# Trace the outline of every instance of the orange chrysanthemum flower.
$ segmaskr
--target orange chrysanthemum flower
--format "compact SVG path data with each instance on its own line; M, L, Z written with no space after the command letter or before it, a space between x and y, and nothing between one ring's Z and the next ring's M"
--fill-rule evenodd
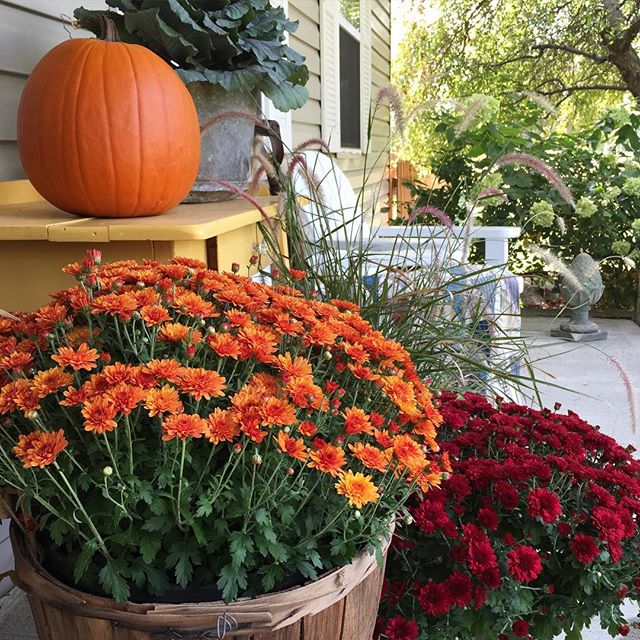
M360 364L354 363L348 363L347 366L355 378L367 381L374 381L378 380L382 377L375 373L368 367Z
M57 353L50 357L61 366L68 366L76 371L84 369L88 371L97 367L96 362L99 357L97 350L89 347L86 343L82 343L75 349L68 347L60 347Z
M74 378L73 374L65 371L60 367L55 367L50 369L38 372L33 379L32 388L41 398L56 392L61 388L69 385L73 382Z
M366 504L377 501L379 497L378 489L371 479L371 476L366 476L361 473L353 473L350 469L347 472L340 475L339 483L334 484L338 494L343 495L347 498L350 505L360 509Z
M286 426L294 424L298 421L296 415L296 411L295 407L285 400L274 397L269 397L259 406L262 426Z
M212 303L204 300L201 296L191 291L184 291L176 296L173 302L172 307L182 313L191 317L198 317L205 318L218 316Z
M215 371L209 370L202 368L183 368L179 371L177 383L181 391L188 393L198 400L202 398L220 397L224 395L223 391L226 387L225 382L225 378L221 376Z
M175 388L169 385L165 385L158 389L152 389L148 391L146 395L145 408L148 410L150 417L166 414L175 414L179 413L184 409L178 392Z
M357 407L346 408L344 413L345 423L344 429L347 435L354 435L362 433L369 434L373 433L373 426L367 413Z
M113 364L106 366L99 375L107 384L109 386L111 386L123 383L130 384L134 384L136 380L138 368L131 365L117 362Z
M0 391L0 413L9 413L20 409L26 411L38 409L40 397L31 387L31 381L23 378L7 383Z
M283 379L287 381L292 378L310 378L312 375L312 369L311 365L306 358L299 356L292 358L291 354L288 352L283 355L276 356L274 363L277 368L281 371Z
M303 440L290 437L283 431L280 431L276 440L281 451L287 454L291 457L304 461L307 459L308 455Z
M83 404L88 398L87 389L83 387L79 389L72 386L70 386L63 392L64 399L59 401L60 404L67 407L76 406Z
M267 363L272 361L273 355L276 352L279 338L276 334L265 327L257 325L246 325L239 333L239 337L241 346L241 358L247 358L252 357L257 359L258 361Z
M14 454L21 460L24 467L27 468L37 467L42 468L55 462L56 458L67 446L68 442L64 436L63 429L53 432L35 431L25 435L20 435L18 444L13 449Z
M406 434L401 434L393 437L393 442L392 453L404 467L410 470L412 474L417 475L427 466L428 462L421 446L410 436Z
M94 300L91 306L93 314L105 313L113 316L117 316L124 320L130 319L138 307L138 303L134 295L129 291L124 293L110 293L99 297Z
M362 365L369 361L370 357L369 354L363 345L359 343L353 344L347 342L342 344L342 348L346 355L350 358L357 363Z
M321 388L314 384L311 378L291 378L286 385L286 389L289 394L291 399L297 407L303 408L307 408L311 407L317 409L323 408L325 397Z
M141 311L143 308L158 305L160 300L160 297L157 291L152 288L145 288L140 290L132 292Z
M164 419L162 427L162 438L165 442L177 438L184 441L187 437L200 438L205 433L206 427L206 421L198 415L181 413L183 414L171 415Z
M204 432L205 437L214 444L224 441L231 442L240 434L240 425L231 411L217 408L205 419L206 422Z
M374 429L373 434L376 441L379 445L385 449L391 448L393 445L393 439L387 430Z
M14 351L0 360L0 365L4 370L8 370L16 373L21 371L25 371L29 368L33 361L33 357L30 353Z
M337 335L333 329L325 323L317 322L308 333L304 336L303 341L306 346L313 345L328 347L334 345Z
M143 366L141 371L144 376L149 376L155 385L165 380L171 382L176 382L179 378L179 374L182 368L181 364L177 361L172 359L166 359L162 360L154 359L148 362Z
M415 417L421 414L418 409L413 385L397 376L390 376L383 379L383 389L385 393L398 408L409 417Z
M97 396L84 404L81 412L84 418L84 430L91 431L101 434L114 430L118 424L114 419L116 415L116 410L112 402L109 398L102 396Z
M247 313L239 310L231 309L225 313L225 317L230 324L237 327L243 327L249 324L251 320L251 316Z
M117 412L126 415L130 414L146 396L146 392L140 387L124 383L120 383L106 392L106 397L111 400Z
M171 317L166 309L160 305L145 305L140 310L140 314L146 325L151 326L169 321Z
M330 444L326 444L316 450L310 452L309 456L311 461L308 464L308 466L333 476L337 476L341 468L346 464L345 453L341 448Z
M298 427L298 431L303 435L308 437L312 437L317 434L317 429L313 423L309 421L302 421Z
M165 323L160 328L157 335L160 340L177 343L188 338L190 332L189 327L179 323Z
M370 444L362 444L364 443L358 443L348 445L354 457L358 459L365 467L377 470L383 472L387 471L388 463L388 459L384 452Z
M206 338L206 342L211 349L219 356L224 357L230 357L237 360L240 355L240 346L236 337L227 333L215 333L210 335Z

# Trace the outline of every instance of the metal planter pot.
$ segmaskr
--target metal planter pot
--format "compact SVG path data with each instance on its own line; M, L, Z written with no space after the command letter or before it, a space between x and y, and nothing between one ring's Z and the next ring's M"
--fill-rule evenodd
M206 129L202 134L201 145L201 160L197 178L190 192L183 202L192 203L213 202L230 199L236 195L216 182L223 181L232 184L239 189L245 191L248 185L250 163L254 134L255 122L245 118L225 118ZM195 103L201 128L221 113L229 111L257 112L257 98L249 93L230 93L218 86L205 82L193 82L186 85Z

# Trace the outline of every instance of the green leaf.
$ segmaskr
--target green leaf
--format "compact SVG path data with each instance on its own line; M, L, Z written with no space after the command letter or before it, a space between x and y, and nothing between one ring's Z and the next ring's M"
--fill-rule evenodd
M171 529L172 523L171 519L166 515L158 515L150 517L142 526L142 529L146 531L153 532L159 532L166 533Z
M261 89L272 102L277 109L284 112L302 107L307 101L309 97L308 90L303 86L295 86L288 82L285 82L280 85L276 85L269 81L264 81L261 85Z
M198 507L196 511L196 517L200 518L210 516L213 511L213 507L212 503L210 499L207 495L203 494L198 498L197 503Z
M65 542L66 537L70 530L69 526L62 520L54 519L56 520L52 520L49 526L49 533L56 545L60 546Z
M151 49L166 59L168 57L179 64L184 64L189 57L193 58L197 55L198 49L162 20L159 8L153 8L125 14L124 21L126 29L131 33L136 35Z
M168 583L166 575L163 571L152 565L151 565L144 568L147 579L148 587L150 592L155 595L163 595L167 589Z
M236 531L230 534L230 551L232 558L232 565L237 568L243 564L248 554L254 551L254 544L252 538L248 535L238 531Z
M155 536L155 537L143 535L140 542L140 549L144 563L147 564L151 564L156 557L162 545L162 541L160 537Z
M86 573L95 554L98 548L96 541L87 541L84 545L76 560L74 571L74 581L79 582Z
M245 590L247 587L247 577L246 570L242 568L236 568L231 564L227 564L221 569L219 578L217 582L218 588L222 590L223 600L227 603L237 598L240 590Z
M263 575L262 580L262 585L265 591L268 592L273 590L275 586L281 582L284 576L284 571L280 565L272 564L260 571Z
M123 567L116 561L107 561L106 565L99 571L99 581L104 590L112 596L118 602L123 603L128 599L130 591L127 583L123 576Z

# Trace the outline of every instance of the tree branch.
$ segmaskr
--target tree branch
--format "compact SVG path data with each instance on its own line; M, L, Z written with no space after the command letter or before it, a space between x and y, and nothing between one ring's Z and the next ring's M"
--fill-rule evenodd
M533 49L540 51L541 56L546 50L555 50L567 52L587 58L593 61L597 64L602 64L608 60L608 55L597 55L570 45L550 43L546 43L548 44L533 45Z
M628 91L628 87L620 85L596 84L598 85L576 85L564 87L556 90L542 91L538 91L541 95L546 96L556 95L567 92L571 93L572 92L594 90L605 91L603 90L620 91Z

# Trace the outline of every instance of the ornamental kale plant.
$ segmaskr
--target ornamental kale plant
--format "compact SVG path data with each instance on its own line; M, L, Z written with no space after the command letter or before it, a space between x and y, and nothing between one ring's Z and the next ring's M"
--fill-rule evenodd
M378 630L386 640L515 639L549 640L563 633L570 639L580 639L582 630L599 613L602 626L613 636L630 632L620 608L625 596L640 601L640 463L633 455L633 446L625 449L571 412L567 415L506 403L494 406L481 396L444 393L438 403L444 422L439 435L442 448L451 457L453 472L440 489L414 498L409 508L414 522L397 535L389 559Z
M220 86L230 92L251 92L257 89L270 98L278 109L285 111L303 106L308 98L308 91L304 86L308 79L308 70L304 63L304 58L285 44L286 33L297 30L297 23L288 20L282 8L273 7L268 0L178 0L170 2L166 0L106 0L106 4L118 11L92 11L82 8L76 9L73 16L100 37L100 27L90 19L98 14L105 14L115 22L121 41L140 44L150 49L174 67L185 82L208 82Z
M92 252L83 263L66 267L79 284L54 295L54 301L35 312L0 320L0 485L17 491L14 521L33 525L50 556L52 549L76 569L67 580L94 591L96 584L119 601L162 595L169 586L194 587L216 583L225 602L313 579L321 572L349 563L359 551L381 549L395 515L417 484L426 490L441 480L438 463L431 459L440 417L404 348L371 328L351 302L306 300L297 288L270 288L240 276L210 271L199 261L175 258L170 264L127 261L99 266L99 252Z
M640 112L636 109L619 109L610 111L592 125L570 132L547 132L538 112L512 120L508 103L500 108L496 101L485 103L476 98L462 114L442 107L435 109L432 120L440 141L431 157L421 159L437 177L436 189L418 181L411 186L415 201L409 204L412 212L418 211L417 223L438 224L433 216L419 214L427 206L445 211L457 223L464 222L473 203L476 224L518 226L523 228L522 239L513 243L510 258L512 271L521 274L540 275L543 264L529 248L532 244L547 248L568 263L580 252L587 252L597 260L620 256L636 261L640 258L640 165L637 160L640 149ZM637 270L619 257L602 263L603 278L608 286L606 304L622 308L634 308ZM502 156L527 153L545 163L567 184L571 198L545 176L520 163L503 166L495 165ZM482 112L477 112L478 104L484 105Z

